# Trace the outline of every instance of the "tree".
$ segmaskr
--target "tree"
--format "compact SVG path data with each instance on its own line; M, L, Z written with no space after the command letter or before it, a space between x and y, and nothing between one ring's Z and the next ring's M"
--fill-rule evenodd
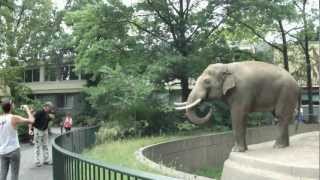
M162 0L158 1L152 0L148 0L142 2L137 5L137 13L140 14L135 16L133 20L129 20L130 24L132 24L142 33L146 34L146 36L151 36L173 48L181 58L174 66L175 71L171 75L170 79L179 79L181 83L182 100L186 100L189 92L189 87L190 67L188 67L188 58L195 53L218 39L217 35L216 33L220 30L220 25L224 23L226 19L226 15L229 10L227 1L202 1L198 0L194 1L188 0ZM143 12L142 14L138 12Z
M15 98L24 102L30 100L27 95L31 92L20 83L23 79L23 69L26 67L31 67L40 63L54 63L62 61L66 54L70 54L71 49L68 45L68 38L71 38L64 31L62 26L64 13L66 11L57 11L53 6L51 1L45 0L5 0L0 2L0 55L1 67L0 71L3 82L10 87L11 95ZM68 0L66 3L65 9L69 8L72 0Z
M305 58L306 65L307 79L308 104L308 110L309 122L315 122L313 110L312 89L312 70L310 56L310 48L309 41L317 34L316 31L315 27L313 23L318 17L319 16L313 16L307 13L307 5L308 1L306 0L302 0L300 1L294 1L295 5L299 12L299 14L301 18L301 22L303 26L303 28L298 34L294 36L292 36L296 38L298 43L301 47L303 51ZM312 12L316 11L313 8Z
M197 64L191 64L191 59L195 60L194 55L200 55L207 48L213 51L206 57L212 57L211 62L214 61L215 53L220 55L221 46L226 49L228 48L222 37L217 36L220 30L220 25L224 23L228 9L227 4L223 1L206 2L200 1L181 0L177 1L173 0L169 1L154 1L150 0L139 3L134 7L126 7L118 1L110 1L106 3L99 3L92 5L86 5L82 10L76 11L71 15L74 19L68 18L71 24L78 23L72 27L80 28L78 33L76 29L74 33L79 43L77 47L79 65L83 67L84 64L88 65L86 69L97 69L92 66L101 67L99 63L89 63L87 54L90 49L90 55L96 53L100 53L95 62L106 62L106 57L117 58L113 60L109 60L109 62L120 62L118 58L125 55L117 56L117 57L111 55L116 51L109 52L108 56L105 51L98 51L97 46L91 46L97 38L106 43L106 39L110 40L101 50L116 44L114 39L118 38L118 47L126 43L126 39L130 39L130 42L137 41L140 43L131 43L131 45L140 46L140 50L135 52L141 52L141 48L144 48L143 54L139 53L139 55L147 54L146 59L150 61L148 64L166 64L166 73L162 73L167 82L178 78L181 82L182 96L185 100L189 91L189 79L192 75L192 70ZM204 59L198 56L198 64L205 64L202 62L208 62L208 59ZM162 52L168 56L158 55L156 50ZM87 40L79 42L82 38ZM94 35L99 33L99 38ZM87 49L88 45L93 48ZM113 35L114 38L108 38ZM104 58L101 61L97 59ZM92 14L96 14L94 18ZM132 59L132 55L128 58Z
M281 52L283 59L284 68L289 72L288 42L289 44L288 36L293 32L294 32L301 27L294 26L290 28L290 23L293 23L297 21L297 13L293 2L289 0L283 1L284 0L261 1L237 1L231 5L235 7L232 9L238 9L238 11L229 14L229 21L231 28L238 27L235 29L240 29L241 32L248 30L251 34L255 35L259 39L260 39L273 48ZM273 39L268 38L269 33L280 36L281 42L278 42Z
M10 88L12 96L20 94L14 90L20 89L18 83L21 79L22 76L21 71L22 66L27 64L33 63L46 58L46 47L48 46L48 42L47 38L52 16L51 12L52 6L51 2L46 0L37 0L11 1L2 1L0 8L0 58L2 65L2 71L6 71L5 81Z
M105 2L99 2L78 4L75 9L71 8L65 19L66 23L72 28L72 43L75 49L76 66L78 70L91 75L90 79L97 80L95 86L91 86L87 92L89 101L97 111L98 117L109 122L114 121L131 122L130 126L134 128L134 122L145 122L156 131L167 126L173 126L178 118L170 105L168 92L165 88L166 83L180 78L184 99L188 96L189 77L195 77L210 63L232 61L233 56L245 56L249 55L235 49L230 50L222 31L227 6L223 1L209 2L195 1L147 1L140 3L133 7L127 7L117 0L110 0Z

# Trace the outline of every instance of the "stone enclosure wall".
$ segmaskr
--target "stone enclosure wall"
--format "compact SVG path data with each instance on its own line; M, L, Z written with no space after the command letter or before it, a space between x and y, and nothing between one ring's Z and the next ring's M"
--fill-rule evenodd
M147 147L143 149L142 153L145 157L154 162L176 169L176 170L191 173L195 170L205 167L212 167L221 168L224 162L228 157L234 142L232 132L230 131L216 134L212 134L189 138L168 142L163 143ZM247 144L254 144L266 141L274 140L278 135L278 130L276 126L265 126L267 127L251 128L247 129ZM319 124L300 124L297 134L305 132L315 131L319 131ZM291 135L295 134L294 131L294 127L293 124L290 128L290 133Z

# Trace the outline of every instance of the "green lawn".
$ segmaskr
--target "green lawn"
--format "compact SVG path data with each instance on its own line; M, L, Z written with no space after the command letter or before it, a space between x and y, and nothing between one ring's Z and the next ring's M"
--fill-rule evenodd
M119 165L135 169L156 173L161 173L144 165L137 160L136 159L134 154L139 148L153 144L163 142L177 138L177 136L160 136L158 137L149 137L126 140L107 142L103 144L95 146L95 147L88 151L84 152L84 155L90 158L98 160L107 162L107 163ZM204 176L215 178L220 178L222 170L223 169L205 168L194 172L199 175Z
M214 178L218 180L219 180L222 174L222 168L205 168L197 170L194 173L198 175L209 177Z
M98 145L91 149L91 150L84 152L84 155L91 158L98 160L107 162L111 164L114 164L128 167L133 169L137 169L151 172L155 172L155 171L136 160L134 153L140 148L149 145L161 142L164 142L170 139L170 137L166 137L162 136L163 137L151 137L135 139L127 140L113 141Z

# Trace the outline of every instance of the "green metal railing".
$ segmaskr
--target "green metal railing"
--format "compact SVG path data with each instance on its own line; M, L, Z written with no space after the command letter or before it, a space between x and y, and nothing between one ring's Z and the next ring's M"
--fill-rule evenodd
M115 165L107 164L103 162L88 159L80 155L84 150L90 148L95 145L96 139L95 134L99 127L91 127L89 128L83 128L63 134L55 138L53 144L52 150L53 162L53 180L176 180L175 178L158 175L137 170L134 170L127 168Z

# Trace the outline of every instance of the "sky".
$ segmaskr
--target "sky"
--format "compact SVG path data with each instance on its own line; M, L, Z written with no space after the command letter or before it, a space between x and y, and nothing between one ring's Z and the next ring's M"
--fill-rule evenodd
M60 9L62 9L64 7L66 0L52 0L53 3ZM319 8L319 0L308 0L309 7ZM130 6L130 5L135 3L140 0L122 0L122 1L125 5Z
M58 8L59 9L63 9L66 2L66 0L51 0ZM137 2L139 0L121 0L125 5L129 6L133 3Z

